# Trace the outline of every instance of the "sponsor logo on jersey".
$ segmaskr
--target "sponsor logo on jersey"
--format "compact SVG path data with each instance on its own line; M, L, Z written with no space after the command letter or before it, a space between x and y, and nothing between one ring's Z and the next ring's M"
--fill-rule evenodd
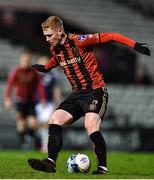
M67 60L64 62L60 62L60 66L63 66L61 67L71 64L76 63L80 63L81 62L81 58L79 57L74 57L74 58Z

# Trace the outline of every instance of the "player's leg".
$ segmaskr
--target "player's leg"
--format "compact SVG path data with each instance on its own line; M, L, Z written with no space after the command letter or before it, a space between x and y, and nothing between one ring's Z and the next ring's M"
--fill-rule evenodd
M49 119L54 111L55 109L55 104L51 102L49 104L49 102L45 104L46 105L40 103L36 105L36 110L38 125L38 132L40 139L40 146L41 144L40 150L43 152L47 152L47 148L48 132L48 123Z
M54 112L49 121L49 128L48 135L49 133L48 142L48 158L52 159L52 161L56 162L58 155L58 154L60 151L63 143L62 132L62 127L67 124L71 123L73 120L73 116L69 113L66 111L62 109L59 109Z
M106 143L103 136L100 131L101 120L99 115L95 113L91 112L87 113L86 112L85 119L85 127L90 138L92 142L95 154L96 154L97 159L97 163L98 167L97 171L102 171L102 174L107 173L106 155Z
M25 104L25 108L27 109L26 113L27 121L27 135L29 138L29 149L33 149L38 148L39 145L38 140L37 132L38 126L38 122L36 117L35 104L31 102Z
M38 122L35 115L29 115L27 118L27 123L28 121L27 128L27 136L29 139L29 148L30 150L34 149L38 149L39 147L39 142L38 138L39 139L37 134Z
M24 150L24 147L23 149L25 142L26 129L27 125L26 118L24 108L22 103L16 103L16 127L19 139L19 142L21 150Z
M56 172L56 162L57 158L62 146L63 141L62 134L62 127L67 124L69 124L73 122L79 118L83 115L83 111L82 110L78 104L74 95L70 95L66 100L62 102L56 111L54 112L49 120L49 130L48 149L48 158L44 160L33 159L29 159L28 162L31 167L36 170L48 172Z
M48 159L56 163L57 158L60 151L63 143L62 132L62 128L64 125L68 125L72 123L76 120L80 118L83 114L83 112L76 100L79 98L73 95L73 99L71 94L64 102L60 104L59 108L54 112L49 121L49 129L48 148Z
M16 123L16 127L19 138L20 149L21 148L22 149L25 142L25 138L26 128L26 123L27 125L26 120L24 117L21 112L17 112L16 115L17 120Z
M103 136L101 132L100 131L100 126L106 110L108 99L108 94L106 88L98 88L100 89L93 90L93 91L90 97L87 102L88 102L87 108L87 112L85 116L85 127L87 131L88 135L89 135L93 145L95 154L96 154L98 164L97 171L96 169L95 173L107 173L106 154L106 144Z
M63 126L68 123L72 121L73 116L65 110L59 109L54 112L49 121L49 131L48 148L48 158L43 160L35 159L29 159L28 162L31 167L36 170L47 172L56 172L56 162L57 158L62 146L62 126Z

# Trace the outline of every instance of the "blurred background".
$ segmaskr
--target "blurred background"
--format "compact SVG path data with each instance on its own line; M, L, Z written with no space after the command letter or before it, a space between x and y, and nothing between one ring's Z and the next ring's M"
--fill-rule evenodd
M120 33L142 43L147 43L151 50L151 56L149 57L138 53L128 47L111 42L94 48L104 79L107 84L109 95L109 102L106 114L102 124L102 132L106 140L108 149L110 150L129 151L154 151L154 145L153 141L154 135L154 58L153 54L154 46L154 0L96 0L92 1L86 0L83 1L79 0L19 0L0 0L0 149L15 149L19 148L19 144L16 129L16 113L14 108L7 110L3 103L8 75L12 68L17 65L20 54L26 49L32 51L32 62L37 63L40 56L50 56L49 49L49 45L45 42L40 25L49 15L57 15L63 20L66 32L79 33L114 32ZM81 119L72 125L64 128L64 149L89 149L91 146L90 141L83 127L83 121ZM61 100L65 98L71 91L71 87L66 79L60 69L53 70L57 87L61 89Z

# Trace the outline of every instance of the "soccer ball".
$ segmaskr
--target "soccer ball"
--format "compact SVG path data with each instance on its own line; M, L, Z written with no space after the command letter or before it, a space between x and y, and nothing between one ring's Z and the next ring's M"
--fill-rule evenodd
M67 170L69 173L73 173L74 171L73 167L75 163L73 162L75 162L75 158L77 154L73 154L68 158L67 163Z
M78 154L73 154L68 158L67 163L67 171L70 173L76 173L81 172L85 173L89 172L91 164L91 163L88 156L84 154L76 153Z

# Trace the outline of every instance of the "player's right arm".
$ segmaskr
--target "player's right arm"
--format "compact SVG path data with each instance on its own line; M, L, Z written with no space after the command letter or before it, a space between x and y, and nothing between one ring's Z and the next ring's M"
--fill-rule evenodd
M44 73L49 71L55 67L57 67L59 65L55 58L53 56L46 65L36 64L32 65L32 69L33 68L38 71L40 72L44 72Z

